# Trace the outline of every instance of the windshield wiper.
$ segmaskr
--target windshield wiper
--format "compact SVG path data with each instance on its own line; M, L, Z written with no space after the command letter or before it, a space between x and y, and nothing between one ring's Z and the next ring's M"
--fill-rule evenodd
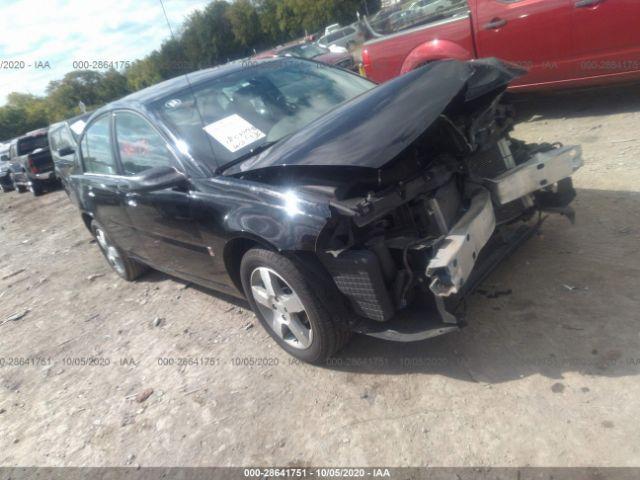
M220 174L229 168L242 162L261 153L266 150L272 147L278 141L273 141L267 142L257 146L248 152L233 160L223 165L216 170L216 174Z

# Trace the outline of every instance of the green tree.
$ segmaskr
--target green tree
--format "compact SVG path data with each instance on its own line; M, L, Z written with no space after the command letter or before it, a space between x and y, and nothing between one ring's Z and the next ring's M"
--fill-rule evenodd
M227 16L231 25L232 31L236 41L242 47L244 51L250 52L251 48L260 45L263 39L258 11L255 5L249 0L237 0L227 9Z

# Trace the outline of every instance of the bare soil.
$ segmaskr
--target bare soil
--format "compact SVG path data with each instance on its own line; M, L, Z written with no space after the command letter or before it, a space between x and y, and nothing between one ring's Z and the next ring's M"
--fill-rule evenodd
M575 175L577 223L573 227L562 217L550 217L542 231L499 267L467 302L468 327L457 333L407 346L359 336L325 368L295 363L268 338L245 304L154 272L130 285L111 272L76 211L62 190L39 197L14 192L0 195L0 324L15 313L26 315L0 325L0 464L8 466L168 466L241 465L640 466L640 161L640 88L631 87L517 98L521 119L514 136L527 140L583 144L586 166Z

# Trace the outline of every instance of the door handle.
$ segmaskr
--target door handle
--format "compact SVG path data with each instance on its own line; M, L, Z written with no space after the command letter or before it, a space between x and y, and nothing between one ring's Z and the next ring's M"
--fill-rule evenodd
M602 3L603 0L579 0L575 2L575 7L578 8L586 8L598 5L598 4Z
M493 18L492 20L484 25L484 29L489 30L501 28L507 24L507 21L503 19L499 18Z

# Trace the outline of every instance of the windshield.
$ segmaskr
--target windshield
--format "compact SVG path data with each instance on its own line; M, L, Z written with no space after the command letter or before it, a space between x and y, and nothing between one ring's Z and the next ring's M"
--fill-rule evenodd
M39 148L44 148L48 147L48 140L46 134L36 136L23 138L18 141L17 150L17 154L20 156L25 155Z
M468 12L469 8L466 0L416 0L403 3L400 9L397 8L380 11L368 21L370 27L376 34L383 35L394 33L406 29L452 18Z
M305 44L303 45L299 45L282 50L281 54L294 56L307 59L311 59L320 55L327 54L329 50L314 44Z
M299 130L337 106L373 88L375 84L356 75L316 63L292 59L264 63L220 77L170 96L156 103L153 107L168 125L184 143L181 147L187 148L193 157L207 159L213 156L217 168L230 163L246 156L266 144L271 144Z

